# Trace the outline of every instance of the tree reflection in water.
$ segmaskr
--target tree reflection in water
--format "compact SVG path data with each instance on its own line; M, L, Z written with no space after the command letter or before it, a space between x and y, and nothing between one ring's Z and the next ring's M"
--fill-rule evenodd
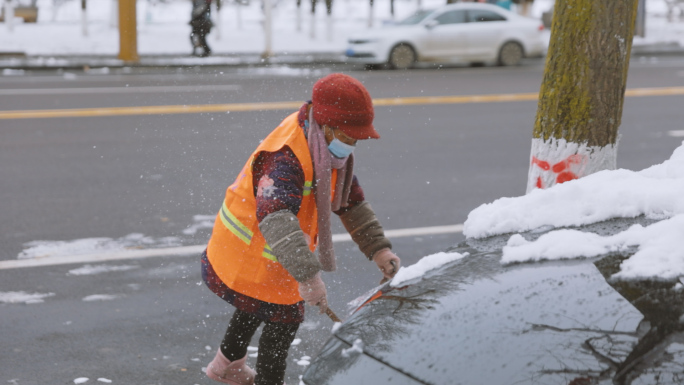
M611 277L620 270L620 265L628 256L614 254L603 258L594 264L613 288L634 306L644 317L641 329L646 330L624 360L617 365L613 383L620 385L638 382L658 384L665 383L684 383L684 368L681 363L684 349L676 346L684 343L684 292L679 281L647 280L619 280ZM674 344L674 349L670 348Z

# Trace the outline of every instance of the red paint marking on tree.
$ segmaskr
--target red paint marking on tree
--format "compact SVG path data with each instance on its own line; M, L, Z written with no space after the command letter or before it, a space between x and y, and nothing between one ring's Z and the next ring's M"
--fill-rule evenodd
M581 164L584 160L584 156L579 154L574 154L552 166L546 161L541 160L533 156L532 159L532 164L536 165L546 172L550 170L554 173L559 175L556 178L556 183L560 184L571 180L578 179L578 176L573 172L568 170L572 164ZM542 189L544 188L543 182L541 176L537 176L536 187Z
M548 162L539 160L539 159L533 156L532 159L532 164L535 164L542 169L546 171L550 170L550 166Z
M575 154L570 156L564 160L553 165L552 169L554 173L558 173L558 174L564 171L571 165L569 164L579 164L582 162L583 158L580 154Z
M567 171L569 172L564 172L560 173L556 179L556 181L558 184L566 182L571 180L578 179L578 178L574 173Z

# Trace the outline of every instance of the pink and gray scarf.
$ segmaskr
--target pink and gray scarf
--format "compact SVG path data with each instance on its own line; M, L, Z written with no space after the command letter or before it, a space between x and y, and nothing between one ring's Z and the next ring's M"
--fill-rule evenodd
M324 271L335 271L336 263L332 239L330 217L332 212L347 206L353 178L353 170L354 158L353 154L343 159L335 158L329 151L323 130L313 118L313 114L310 109L309 117L308 142L314 169L314 191L318 215L317 221L318 225L318 240L319 260ZM334 196L331 202L331 177L333 168L338 170Z

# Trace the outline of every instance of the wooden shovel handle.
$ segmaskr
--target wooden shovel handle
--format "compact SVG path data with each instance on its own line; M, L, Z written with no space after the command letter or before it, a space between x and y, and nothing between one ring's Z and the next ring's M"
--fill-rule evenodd
M342 322L340 318L335 314L333 310L328 307L327 307L325 312L333 322Z

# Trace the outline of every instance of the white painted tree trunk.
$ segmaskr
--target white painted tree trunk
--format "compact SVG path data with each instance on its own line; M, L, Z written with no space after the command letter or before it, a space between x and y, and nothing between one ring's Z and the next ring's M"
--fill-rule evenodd
M368 24L368 28L372 28L374 23L374 9L373 5L369 3L369 7Z
M109 26L112 28L117 28L118 26L118 1L116 0L111 0L110 3L110 15Z
M221 40L222 31L221 12L221 8L216 4L215 22L216 28L216 41Z
M265 44L264 51L261 56L264 58L268 58L273 56L272 49L272 17L271 0L263 0L264 10L264 30Z
M14 5L12 1L10 0L5 0L5 5L4 3L5 8L4 17L5 23L7 26L9 33L13 32L14 26Z
M51 16L52 16L52 19L51 19L53 22L56 21L59 8L60 8L61 4L58 3L53 0Z
M546 189L560 183L586 176L602 170L612 170L616 169L617 144L600 147L568 142L564 139L558 139L552 138L548 141L538 138L533 138L532 142L527 187L527 194L536 188Z
M145 8L144 16L145 14L144 21L147 26L148 25L152 23L153 19L152 4L150 0L146 0L144 4Z
M82 35L86 37L88 36L88 24L87 9L82 7L81 12L81 21L82 31Z
M237 28L238 30L242 30L243 29L242 16L242 6L240 2L236 2L236 12L237 24Z
M310 37L312 40L316 39L316 18L315 13L311 13L310 28Z
M332 42L333 38L333 18L331 14L327 14L327 20L326 24L327 34L327 41Z

